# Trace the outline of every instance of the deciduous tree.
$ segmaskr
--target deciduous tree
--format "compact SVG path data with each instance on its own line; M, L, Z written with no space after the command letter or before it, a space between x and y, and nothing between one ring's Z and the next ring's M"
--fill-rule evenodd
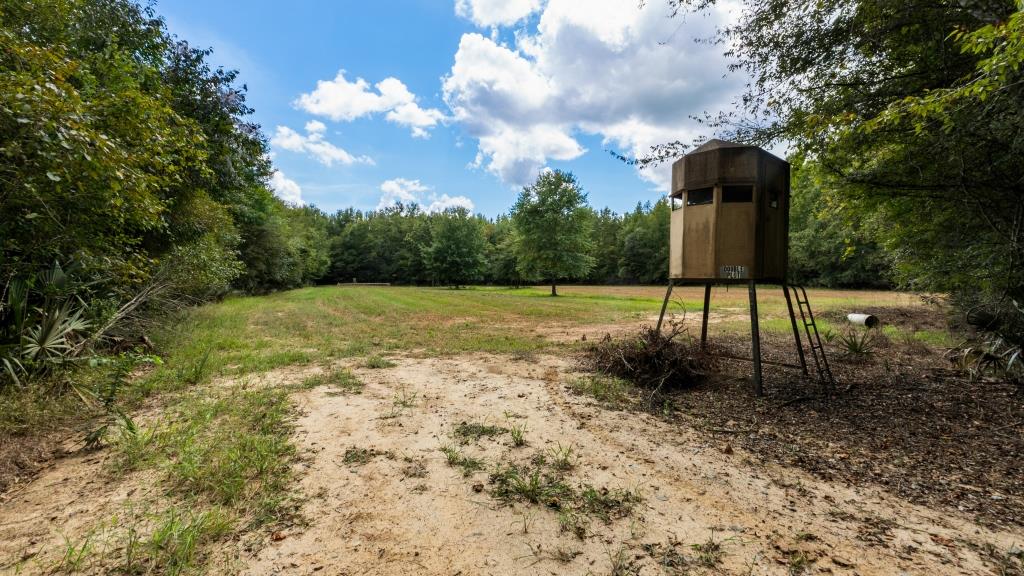
M511 211L511 215L516 231L516 252L519 270L527 278L545 279L550 281L552 296L557 296L556 282L561 278L584 278L593 266L594 259L590 252L592 247L591 235L592 219L586 203L586 197L572 173L553 170L541 173L534 184L523 189Z

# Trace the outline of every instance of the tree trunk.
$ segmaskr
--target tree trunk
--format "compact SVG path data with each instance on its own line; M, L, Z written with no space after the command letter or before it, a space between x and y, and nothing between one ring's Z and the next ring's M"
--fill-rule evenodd
M556 289L556 283L554 279L553 279L551 283L551 296L553 296L554 297L558 295Z

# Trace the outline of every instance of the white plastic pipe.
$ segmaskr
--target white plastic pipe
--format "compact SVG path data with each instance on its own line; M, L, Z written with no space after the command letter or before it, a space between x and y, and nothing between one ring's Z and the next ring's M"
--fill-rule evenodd
M879 319L874 315L859 313L851 313L847 315L848 321L856 325L866 326L868 328L873 328L879 324Z

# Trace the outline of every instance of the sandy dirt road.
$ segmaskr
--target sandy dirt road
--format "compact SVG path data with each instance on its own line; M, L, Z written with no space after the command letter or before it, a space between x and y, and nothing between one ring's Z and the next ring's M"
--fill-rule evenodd
M352 395L321 388L295 396L301 410L297 441L306 457L300 465L300 488L306 499L302 512L310 524L283 532L252 556L239 552L222 569L250 574L674 574L697 573L754 574L822 573L872 575L994 573L979 551L988 543L1004 550L1024 540L1022 533L993 533L962 517L911 505L878 491L820 482L801 472L755 463L750 456L686 427L670 425L650 415L604 409L568 390L566 383L575 376L568 360L549 356L523 360L476 354L442 359L400 358L395 368L356 371L367 386L362 394ZM571 445L580 458L566 482L637 491L643 499L628 516L610 521L590 520L583 538L561 529L558 512L542 504L504 504L492 496L487 472L499 464L522 463L558 445ZM526 424L527 446L515 447L507 434L481 438L461 447L465 454L484 460L488 467L468 476L448 465L440 447L454 444L453 429L461 423ZM347 451L367 450L368 462L346 462Z

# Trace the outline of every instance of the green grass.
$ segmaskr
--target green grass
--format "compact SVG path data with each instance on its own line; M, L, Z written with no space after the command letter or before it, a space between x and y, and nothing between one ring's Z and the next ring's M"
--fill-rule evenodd
M367 365L386 365L382 354L396 349L423 355L442 355L473 351L522 353L544 349L549 345L542 336L522 327L548 322L570 324L604 323L654 314L659 308L658 298L626 298L582 294L551 298L534 289L474 288L460 291L410 287L340 287L329 286L296 290L259 297L236 297L198 309L185 322L195 337L184 341L171 333L157 339L158 345L173 358L203 359L206 351L212 351L202 370L217 376L262 372L279 367L367 355ZM172 387L182 382L177 373L154 381L154 387ZM189 371L195 364L177 368Z
M199 548L206 542L217 541L230 533L234 526L232 515L220 508L215 507L198 513L186 510L172 509L163 514L149 538L141 547L135 543L136 551L130 556L126 554L126 569L129 573L139 565L160 569L169 574L180 574L198 567L201 557Z
M690 545L695 554L695 561L697 565L706 568L715 568L721 563L724 557L723 541L719 540L715 540L713 532L706 542Z
M198 506L209 505L227 506L256 524L277 518L285 501L291 474L289 464L295 453L290 441L293 411L288 399L289 389L275 388L244 390L233 388L214 395L209 389L185 396L171 408L169 421L138 432L133 436L147 438L141 445L129 435L114 447L121 449L117 464L121 471L153 467L163 472L172 493Z
M77 542L64 537L63 556L55 569L69 573L81 572L85 570L92 558L93 550L95 546L94 535L91 533L85 536L82 540Z
M628 403L633 386L628 382L622 379L601 374L592 374L575 378L569 382L569 387L574 393L589 396L601 403L613 407L621 407Z
M156 513L136 509L130 503L122 513L93 529L76 541L65 537L62 547L62 557L52 570L56 573L73 573L162 574L173 575L202 573L207 556L206 543L224 540L236 527L236 516L229 510L219 507L196 511L185 505L174 505Z
M523 502L545 506L567 513L559 522L575 521L578 525L580 516L599 519L608 524L614 519L628 516L636 504L643 500L637 491L597 487L584 483L577 488L570 486L561 470L540 465L527 466L511 465L498 465L490 475L491 495L503 503Z
M89 563L130 573L156 569L167 574L203 573L208 549L236 530L255 528L284 521L294 514L295 502L291 492L295 449L290 439L294 412L289 396L306 385L270 387L247 389L243 383L211 385L209 372L204 371L197 382L196 372L179 369L206 358L203 348L186 345L168 364L150 373L139 387L166 392L165 409L159 418L141 425L124 418L106 437L115 454L110 465L115 476L142 470L153 470L161 482L160 515L141 519L130 513L123 514L108 531L108 542L90 548ZM66 553L61 564L82 563L81 552ZM214 362L215 354L210 354L207 364ZM192 380L191 384L180 382L178 378ZM189 351L200 355L187 357Z
M575 468L578 458L571 443L565 447L561 443L557 443L556 446L548 449L547 457L542 459L550 462L550 466L554 469L561 472L567 472Z
M382 418L389 419L396 419L404 416L406 410L415 407L419 395L418 392L410 392L407 387L403 384L398 391L394 395L392 399L392 406L389 412L383 415Z
M642 501L642 497L637 491L616 489L609 489L604 487L598 488L585 483L580 489L578 509L585 514L598 518L607 523L614 518L626 516L631 512L634 505Z
M546 472L539 467L527 468L512 465L498 467L491 473L489 480L494 486L490 492L494 497L506 503L521 501L537 504L543 504L556 508L561 508L563 500L567 501L572 499L574 495L573 489L563 481L559 475Z
M657 314L665 291L663 286L630 287L561 286L559 298L548 297L546 287L519 288L481 287L458 290L411 287L322 286L257 297L235 297L200 308L178 320L171 329L150 335L168 362L138 384L123 399L129 404L154 392L181 390L205 381L210 377L237 376L285 367L357 357L381 357L393 349L426 356L476 351L508 353L523 357L554 345L532 330L540 324L588 325L649 318ZM44 382L27 390L10 391L0 395L0 434L30 434L81 415L75 395L59 395L67 386L60 382ZM808 290L816 315L828 310L846 311L865 306L919 305L915 295L894 292L813 290ZM789 329L784 300L778 287L760 286L759 297L762 330L781 333ZM738 317L747 314L747 290L734 286L714 288L710 311ZM702 306L703 289L699 287L676 288L669 312L697 314ZM713 325L711 334L749 331L749 320L733 318ZM914 337L929 344L949 344L946 335L924 331ZM72 378L87 385L106 369L79 370ZM819 330L828 329L828 323L819 320Z
M509 428L508 430L514 446L517 447L524 447L527 443L525 436L528 427L524 424L518 424L509 422Z
M885 336L894 341L907 343L916 342L939 348L948 348L956 346L958 342L952 333L946 330L929 330L931 329L911 331L888 325L882 327L882 332Z
M394 459L394 454L389 451L381 451L371 448L365 448L351 447L345 450L343 457L343 463L351 465L363 465L368 463L373 459L379 456L384 456L390 459Z

